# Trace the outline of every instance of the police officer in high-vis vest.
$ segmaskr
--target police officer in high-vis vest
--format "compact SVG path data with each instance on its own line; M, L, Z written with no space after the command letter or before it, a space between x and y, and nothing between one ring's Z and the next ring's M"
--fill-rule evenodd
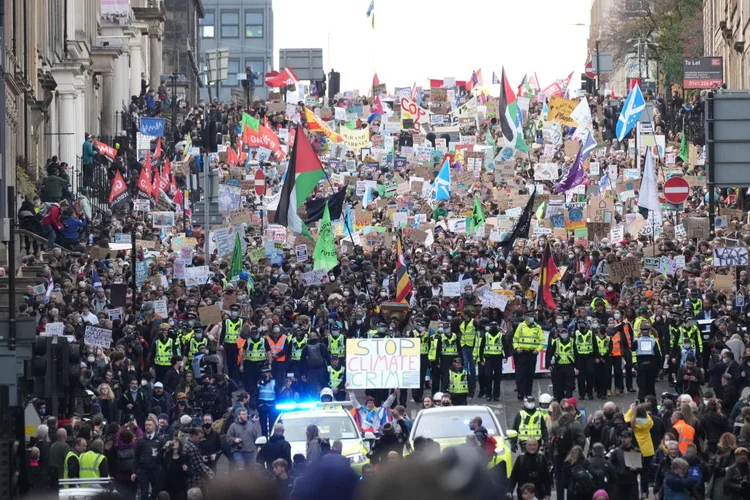
M329 379L329 386L334 394L334 399L337 401L344 401L346 397L346 389L345 391L346 377L345 369L341 362L341 358L337 355L331 353L330 364L328 367Z
M187 350L186 354L188 362L185 365L186 369L191 370L195 357L199 354L201 349L208 347L208 340L203 334L203 330L197 330L194 335L190 340L187 345Z
M291 349L288 340L287 335L281 333L280 324L273 324L270 333L266 338L270 349L271 365L273 376L276 382L277 387L281 388L285 382L290 357Z
M645 400L646 396L656 394L655 384L659 371L662 366L663 357L659 343L656 338L650 335L651 331L651 323L643 321L640 325L640 330L635 333L639 336L634 339L631 350L635 359L637 370L638 398L642 401Z
M480 370L484 370L487 380L486 396L488 401L499 401L500 393L500 386L502 378L502 369L504 354L503 344L504 340L504 336L497 323L498 322L492 322L479 340L479 352Z
M250 327L247 331L243 326L243 331L240 335L238 342L240 349L239 357L243 360L239 370L243 376L243 384L245 389L251 396L254 395L257 389L257 384L261 377L262 370L269 360L270 347L266 338L261 336L257 327Z
M600 399L607 399L607 391L610 390L611 384L610 378L611 372L610 364L611 342L611 338L608 334L607 328L600 326L596 332L595 341L595 351L594 355L595 369L595 374L597 393Z
M79 456L80 472L79 479L96 479L109 477L109 469L107 459L103 453L104 445L102 439L96 439L91 443L92 450L84 452ZM88 487L88 484L82 484L81 487Z
M448 328L443 327L439 329L440 340L438 347L437 356L441 367L443 379L441 386L445 391L450 383L448 377L450 372L453 360L460 355L458 340L457 335ZM467 388L467 395L468 393L468 386Z
M428 357L430 364L431 388L432 395L441 391L443 387L442 373L440 363L440 359L438 356L438 350L440 346L441 337L444 333L446 328L444 324L440 324L432 336L430 342L430 347L428 353Z
M303 349L307 345L308 339L307 335L304 329L298 326L295 326L292 331L292 336L289 340L291 350L290 351L290 357L289 372L294 374L296 380L301 381L301 368L300 363Z
M202 328L198 321L198 316L194 313L188 313L186 316L186 320L178 332L177 341L178 339L177 347L179 350L178 355L182 356L186 356L189 348L189 341L193 338L197 331L202 331Z
M453 405L455 406L466 405L470 399L469 390L469 373L463 368L461 358L457 357L453 359L447 376L448 382L447 389L451 396Z
M240 304L232 304L230 307L230 317L224 320L220 334L218 349L224 351L227 370L229 377L237 382L240 377L239 372L237 340L244 323L243 319L239 318L240 308Z
M165 323L160 326L157 340L153 344L151 350L151 356L153 364L155 368L155 382L163 382L164 377L172 365L171 360L176 355L175 340L168 337L169 329L169 325Z
M512 451L516 453L519 442L522 448L527 440L533 438L542 444L547 442L547 430L544 415L537 407L533 396L527 396L524 400L524 407L519 412L514 419L513 428L518 434L517 438L512 439L511 446Z
M551 378L553 386L553 393L555 400L560 401L564 399L572 397L575 386L575 353L574 340L571 338L568 330L564 328L557 328L557 337L550 342L546 355L546 364L549 368L551 372Z
M518 392L518 399L521 400L526 396L532 395L532 391L533 381L536 369L538 354L543 350L545 341L542 329L536 322L535 317L535 311L526 311L524 316L525 321L517 326L513 336L513 343L515 366L515 375Z
M585 319L579 319L575 336L575 348L576 366L578 378L578 392L580 401L585 399L587 395L591 400L595 399L593 394L595 382L594 364L594 333L589 328Z
M273 377L271 368L264 366L261 370L261 378L257 383L257 405L262 434L264 436L268 436L268 430L275 420L276 382Z
M417 390L412 390L412 395L415 402L421 402L426 384L426 377L431 361L429 358L429 354L431 349L432 339L431 333L424 323L419 323L412 332L413 337L420 340L420 388Z
M478 335L477 326L478 322L475 321L473 311L469 310L464 310L462 314L463 318L459 326L459 331L460 335L459 339L462 361L469 374L469 392L473 397L475 388L475 380L476 376L475 369L475 347Z
M341 358L345 358L346 340L345 336L342 335L341 329L338 325L334 324L331 327L330 334L327 338L327 344L330 355L335 355Z

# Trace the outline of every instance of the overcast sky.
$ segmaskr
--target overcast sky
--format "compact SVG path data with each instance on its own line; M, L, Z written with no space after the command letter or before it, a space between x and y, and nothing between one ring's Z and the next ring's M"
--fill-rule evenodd
M389 88L409 86L416 81L418 86L428 87L428 78L455 77L459 80L469 79L472 71L481 68L485 87L490 87L493 69L499 75L504 64L511 84L517 85L526 73L536 72L542 87L575 71L574 82L578 81L587 57L586 47L591 0L375 0L375 30L366 15L370 0L273 0L276 63L279 48L322 48L326 73L332 68L341 73L341 91L358 89L364 93L371 84L373 71L377 72L381 83L387 83ZM573 26L582 22L587 26Z

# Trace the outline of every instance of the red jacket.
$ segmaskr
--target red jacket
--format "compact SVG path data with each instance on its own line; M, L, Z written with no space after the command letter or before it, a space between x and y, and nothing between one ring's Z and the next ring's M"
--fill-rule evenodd
M55 204L50 206L48 210L46 215L42 218L42 224L46 226L50 226L57 230L61 230L63 226L61 218L61 208Z

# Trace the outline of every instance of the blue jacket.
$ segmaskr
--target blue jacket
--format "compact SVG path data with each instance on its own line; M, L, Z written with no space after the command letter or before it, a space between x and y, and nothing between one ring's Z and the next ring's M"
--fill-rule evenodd
M83 221L74 218L71 218L63 220L63 239L76 240L78 239L78 228L86 228L87 224L85 220Z
M82 161L84 165L93 164L95 152L92 142L90 140L86 140L83 144L82 149Z

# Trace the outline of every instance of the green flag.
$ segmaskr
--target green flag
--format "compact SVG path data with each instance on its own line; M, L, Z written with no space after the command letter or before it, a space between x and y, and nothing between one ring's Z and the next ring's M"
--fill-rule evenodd
M482 209L481 204L478 198L474 196L474 200L473 211L472 216L470 220L470 224L469 233L472 234L476 231L479 226L484 223L486 219Z
M326 203L323 216L321 220L318 234L313 256L314 262L314 270L323 269L329 271L338 265L337 253L328 205Z
M251 128L257 132L259 131L259 127L260 123L259 119L256 118L247 113L243 112L242 119L242 124L246 125Z
M229 275L230 279L238 276L242 272L243 264L243 257L240 236L239 232L236 233L235 241L232 253L230 272Z
M682 159L683 162L687 162L689 158L689 154L686 136L686 135L683 131L682 136L680 151L678 156Z

